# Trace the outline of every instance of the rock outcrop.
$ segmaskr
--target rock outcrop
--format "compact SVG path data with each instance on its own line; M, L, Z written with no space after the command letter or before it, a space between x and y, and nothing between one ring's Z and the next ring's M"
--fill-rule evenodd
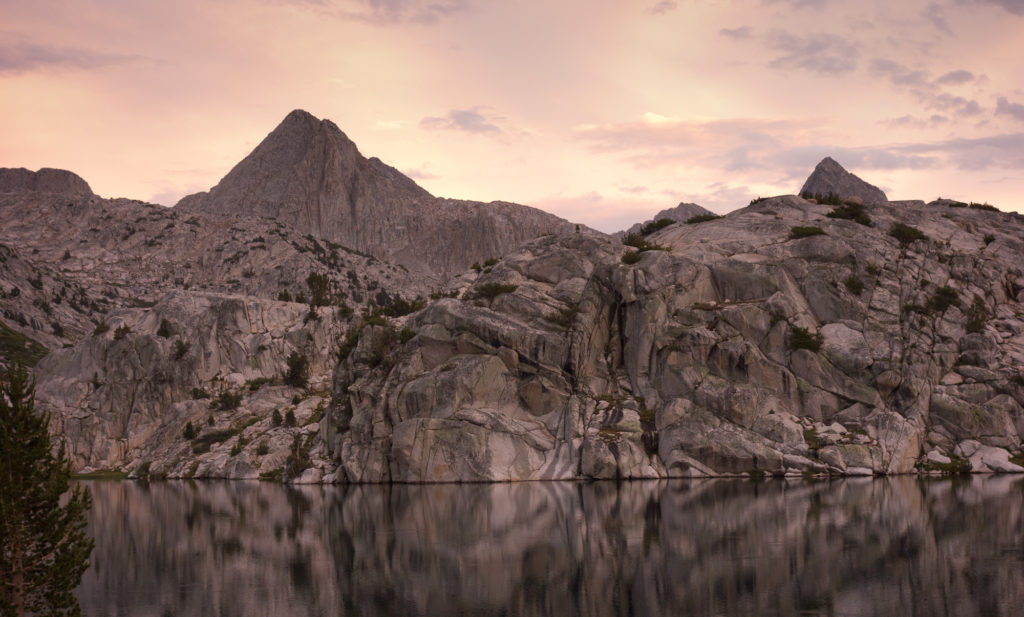
M644 227L661 220L668 219L681 223L698 216L717 216L713 212L695 203L680 202L676 207L660 211L651 219L642 223L635 224L624 232L620 232L616 235L624 235L636 233L640 233Z
M210 191L184 197L174 208L179 211L222 215L262 217L282 221L298 230L440 278L465 270L471 263L502 255L527 240L548 233L567 230L572 227L567 221L533 208L504 202L485 203L435 198L403 174L375 158L365 159L351 140L331 121L318 119L298 109L292 113Z
M329 241L321 240L276 221L258 218L235 218L181 213L169 208L126 199L104 199L91 195L16 190L0 193L0 324L55 350L75 343L91 333L112 310L151 306L171 291L189 291L245 295L268 300L284 297L302 303L310 292L306 281L311 272L328 277L330 303L356 311L386 306L400 299L410 301L442 287L442 282ZM0 346L0 366L12 356Z
M883 204L888 201L884 191L866 182L843 168L840 164L830 157L825 157L815 168L802 187L800 195L826 195L833 194L844 200L859 200L864 204Z
M1020 471L1021 433L1024 429L1024 270L1019 262L1024 225L1018 215L940 208L866 208L869 225L830 216L834 209L795 197L778 197L699 225L673 225L647 238L667 250L648 250L622 263L627 249L608 237L584 233L542 238L506 257L458 299L442 299L410 319L411 339L397 346L382 327L364 328L347 361L339 366L324 434L340 466L338 479L361 482L664 477L757 474L889 474L950 468L924 456L931 451L974 471ZM893 232L895 223L914 224L923 235L915 241ZM794 233L794 229L820 228L813 236Z
M959 470L1021 472L1024 412L1024 222L1020 216L955 202L873 204L857 194L835 207L793 196L769 198L715 220L657 228L629 248L613 237L558 222L554 232L509 249L524 218L520 205L495 204L486 208L428 197L339 140L337 128L295 113L286 122L314 129L314 142L338 156L314 157L265 185L287 197L324 160L348 160L362 178L391 179L391 191L323 189L342 203L365 209L378 223L412 203L431 206L437 227L392 225L408 232L365 247L393 259L432 261L428 271L454 269L472 254L505 255L449 279L435 278L262 215L189 211L77 193L18 188L0 192L0 333L39 359L31 339L54 350L36 365L38 403L66 439L77 469L108 468L154 477L286 478L294 482L416 482L742 475L887 474ZM329 303L314 309L294 300L312 273L324 278ZM254 160L277 161L281 154L269 147ZM306 141L284 141L303 154ZM292 380L296 362L309 374Z
M49 168L43 168L35 172L22 168L0 168L0 192L27 191L32 191L73 195L93 195L92 190L84 179L73 173L65 170Z
M92 334L75 347L52 352L36 367L39 407L51 412L57 432L66 438L72 463L77 470L122 469L143 476L259 478L261 474L280 476L291 454L301 450L307 457L329 393L337 341L346 323L336 308L321 307L313 320L300 304L260 300L252 297L179 292L168 294L152 308L118 310L106 317L109 329ZM304 364L291 381L292 363Z

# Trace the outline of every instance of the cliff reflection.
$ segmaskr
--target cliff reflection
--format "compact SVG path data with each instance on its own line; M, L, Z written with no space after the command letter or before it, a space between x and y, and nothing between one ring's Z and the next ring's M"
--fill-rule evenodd
M1024 604L1023 480L999 476L929 481L907 478L819 483L771 481L759 484L735 480L611 483L534 483L483 485L300 487L238 482L176 483L89 482L95 500L90 523L97 543L92 566L78 591L85 615L239 615L833 615L980 616L1015 615Z

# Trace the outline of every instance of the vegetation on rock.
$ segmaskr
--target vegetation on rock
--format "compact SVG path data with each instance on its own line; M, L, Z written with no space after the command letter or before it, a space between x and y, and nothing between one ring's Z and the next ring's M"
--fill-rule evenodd
M48 431L49 414L35 412L35 386L24 367L18 366L7 371L6 378L0 385L0 608L3 615L79 615L80 611L74 592L87 568L94 543L86 532L86 513L91 506L91 494L81 486L70 487L70 464L62 441L55 451Z

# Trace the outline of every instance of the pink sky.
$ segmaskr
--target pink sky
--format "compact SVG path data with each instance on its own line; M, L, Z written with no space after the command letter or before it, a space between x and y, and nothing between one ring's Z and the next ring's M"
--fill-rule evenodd
M170 205L186 194L211 187L295 107L332 120L369 156L380 157L438 196L526 203L610 232L682 201L695 202L722 213L745 205L754 197L796 192L817 161L828 154L896 199L950 197L1022 211L1024 199L1024 0L865 0L627 1L619 0L179 0L170 4L129 0L0 0L0 167L60 167L79 173L102 196L135 198Z

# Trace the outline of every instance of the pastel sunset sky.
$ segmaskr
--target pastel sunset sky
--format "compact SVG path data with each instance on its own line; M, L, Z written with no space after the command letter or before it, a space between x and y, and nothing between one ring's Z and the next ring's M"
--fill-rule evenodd
M816 163L826 154L897 199L949 197L994 204L1004 210L1024 210L1024 0L641 0L178 0L169 3L128 0L0 0L0 167L65 168L82 175L100 196L136 198L172 206L183 195L212 187L295 107L334 121L369 156L377 156L441 197L522 202L605 231L618 230L684 200L722 213L745 205L754 197L797 192Z

